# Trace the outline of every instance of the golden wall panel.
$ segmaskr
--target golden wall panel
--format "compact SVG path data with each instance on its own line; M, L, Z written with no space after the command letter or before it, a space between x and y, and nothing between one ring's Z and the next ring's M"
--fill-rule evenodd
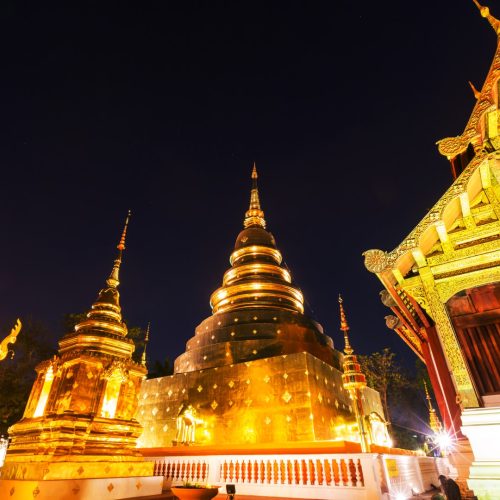
M348 393L343 389L340 371L307 353L296 353L196 371L180 373L170 376L144 381L139 398L138 419L145 429L138 443L138 447L171 447L178 439L178 414L190 404L194 408L195 432L194 445L235 445L343 439L359 440L355 428L355 418ZM383 416L378 393L367 388L366 408L367 414L374 410Z

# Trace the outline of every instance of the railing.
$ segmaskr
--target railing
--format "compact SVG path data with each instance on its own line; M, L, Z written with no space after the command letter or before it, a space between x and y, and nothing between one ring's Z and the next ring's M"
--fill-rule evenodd
M223 459L219 466L219 472L218 477L221 482L228 483L311 485L319 485L351 487L364 487L363 469L360 459L347 458L285 459L254 459L241 460ZM165 459L155 461L154 474L163 476L174 481L205 482L208 478L209 465L207 461L184 459Z
M264 495L276 497L331 499L332 491L336 491L335 498L342 499L357 498L361 500L379 498L375 495L371 495L379 481L374 479L373 455L351 454L319 454L285 455L268 454L264 455L249 455L227 456L223 455L200 457L156 457L153 474L163 476L167 483L197 482L222 485L235 483L238 493L252 495Z
M191 460L187 459L183 460L167 460L169 459L155 461L154 470L154 476L162 476L175 482L186 482L203 483L207 482L209 465L207 461Z
M165 477L166 483L196 482L221 485L233 483L240 494L278 497L350 500L354 498L361 500L380 499L386 492L392 497L412 495L430 489L430 485L438 483L437 478L447 459L440 459L439 463L433 458L400 455L360 454L278 454L264 453L260 455L225 455L158 457L149 459L155 462L153 474Z

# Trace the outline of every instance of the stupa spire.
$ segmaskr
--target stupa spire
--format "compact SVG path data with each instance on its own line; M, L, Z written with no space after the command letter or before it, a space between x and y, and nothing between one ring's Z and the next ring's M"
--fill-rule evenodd
M423 382L428 406L429 414L429 425L434 434L438 434L441 430L442 426L440 421L433 406L425 379Z
M149 341L150 326L150 322L148 322L148 323L144 340L144 347L142 355L141 362L142 366L146 367L146 353L147 345Z
M261 227L265 229L266 225L266 222L264 218L264 213L261 209L257 183L258 175L256 165L254 161L251 177L252 181L252 185L249 208L245 214L244 227L246 228L254 226Z
M363 452L370 452L370 446L367 429L364 420L364 410L362 402L362 391L367 385L365 376L350 344L348 335L349 327L343 306L343 299L339 293L340 323L340 328L342 332L343 330L345 343L344 348L343 369L342 380L344 389L348 391L352 400L358 426L361 448Z
M473 0L474 4L476 5L480 12L482 17L486 18L497 34L498 35L500 35L500 21L490 14L490 10L487 6L483 6L477 1L479 0Z
M126 235L130 218L131 216L131 211L129 210L126 218L124 228L121 235L119 242L117 246L118 251L118 255L114 262L114 264L110 275L106 281L107 285L111 288L117 288L119 285L119 272L122 260L122 254L126 247L125 248Z
M340 329L344 334L344 340L345 342L344 351L347 355L351 355L354 352L350 344L348 335L349 327L346 317L343 305L343 300L341 295L339 293L338 303L339 301L340 315Z
M125 248L126 235L131 214L129 210L119 242L117 246L118 254L114 262L112 270L106 281L106 287L101 289L96 300L87 314L86 319L75 325L75 331L80 332L88 330L97 331L101 334L109 334L120 335L124 337L127 335L128 331L126 326L122 319L118 288L119 284L119 273L122 260L122 255ZM63 339L60 343L61 349L66 349L65 344L69 347L73 347L73 341L68 343Z

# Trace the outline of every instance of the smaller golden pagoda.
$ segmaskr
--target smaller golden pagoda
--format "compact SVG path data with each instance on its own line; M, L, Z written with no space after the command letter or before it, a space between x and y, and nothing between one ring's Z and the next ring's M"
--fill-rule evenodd
M354 411L359 430L361 448L363 452L370 452L370 445L367 432L362 401L362 392L367 386L365 375L361 372L361 367L350 343L348 334L349 327L343 306L343 299L339 294L340 320L341 324L340 328L344 335L344 346L343 369L342 380L344 389L348 391L353 402Z
M426 382L424 381L424 386L429 413L429 426L432 431L434 435L438 435L442 430L442 426L438 416L434 408L433 407L431 399Z
M131 360L135 345L127 336L127 328L122 319L118 288L119 274L129 217L127 218L111 273L85 319L59 341L59 353L52 359L44 361L36 367L37 375L22 419L9 429L11 442L1 474L0 487L0 498L24 499L37 497L58 499L120 498L161 492L161 481L153 477L153 463L145 462L135 446L143 428L135 418L140 387L147 372L146 367Z

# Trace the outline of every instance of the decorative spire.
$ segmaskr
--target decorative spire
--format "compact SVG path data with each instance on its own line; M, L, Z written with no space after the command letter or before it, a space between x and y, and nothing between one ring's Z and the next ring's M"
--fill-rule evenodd
M338 298L340 310L340 330L344 332L344 338L345 342L344 351L347 355L351 355L354 352L350 344L348 335L349 327L343 306L343 300L341 295L339 293L339 298Z
M486 18L497 34L498 35L500 35L500 21L490 14L490 10L487 6L483 6L477 1L479 0L473 0L474 4L476 5L480 12L482 17Z
M142 355L141 362L142 366L146 367L146 351L147 345L149 341L150 323L149 321L148 323L144 340L144 349Z
M117 246L118 251L118 255L114 262L113 268L110 275L106 281L107 285L111 288L117 288L119 284L119 273L120 267L122 260L122 254L126 247L125 246L126 235L129 222L131 216L131 212L129 209L128 213L120 240Z
M254 162L251 176L252 180L252 185L249 209L245 214L244 225L245 229L252 226L257 226L265 229L266 225L266 222L264 218L264 213L261 209L257 182L258 176L255 162Z
M436 434L440 432L442 427L438 417L435 410L432 405L431 398L427 386L425 379L424 381L424 387L427 401L428 405L429 415L429 425L432 431Z

